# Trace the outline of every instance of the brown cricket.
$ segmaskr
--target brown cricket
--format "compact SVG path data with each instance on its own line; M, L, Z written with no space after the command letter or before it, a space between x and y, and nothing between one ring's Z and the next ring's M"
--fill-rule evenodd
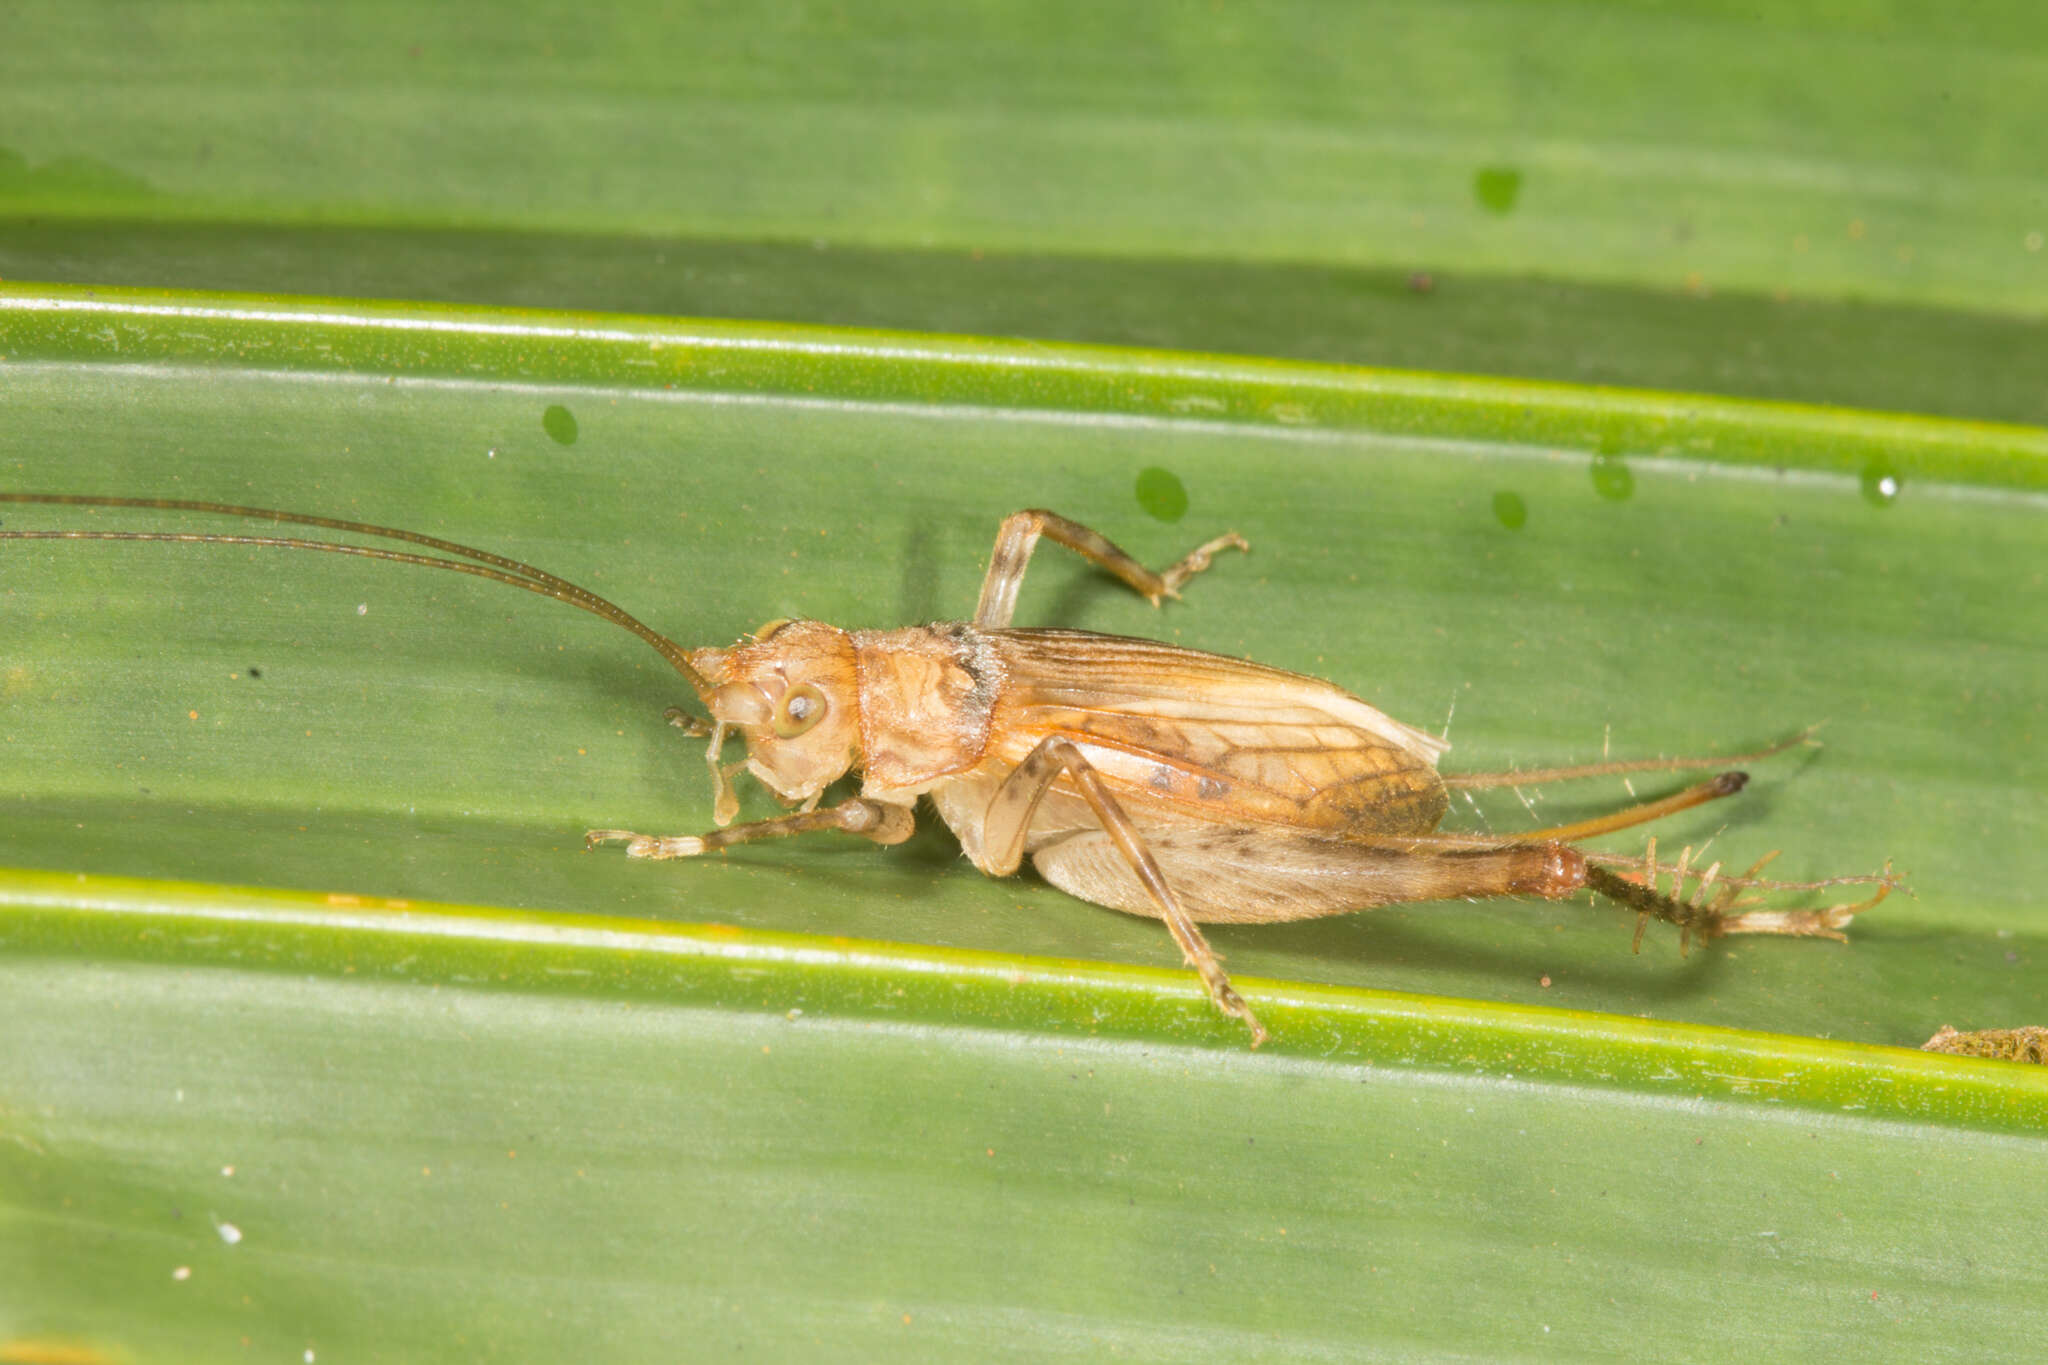
M1628 761L1447 776L1436 765L1448 746L1321 679L1163 643L1073 630L1012 628L1017 591L1040 538L1068 547L1160 606L1223 550L1249 548L1235 533L1217 537L1154 573L1095 531L1045 510L1020 510L1002 523L972 621L853 631L810 620L775 620L732 647L686 649L594 593L524 563L431 536L348 520L197 501L0 492L0 502L194 512L302 525L409 543L434 554L296 537L147 531L0 530L0 540L119 540L264 546L355 555L470 574L568 602L633 632L658 651L693 687L709 721L670 711L671 720L707 737L717 831L668 837L605 828L588 832L586 846L621 842L630 858L680 859L763 839L834 830L888 846L911 836L917 799L927 796L979 871L1009 877L1028 856L1045 880L1084 901L1162 920L1218 1009L1249 1027L1254 1047L1268 1035L1231 983L1198 924L1286 922L1405 902L1525 895L1556 899L1587 888L1638 913L1637 943L1650 917L1678 925L1684 941L1744 933L1832 937L1897 884L1890 872L1792 883L1742 875L1657 861L1654 838L1641 858L1586 852L1574 844L1740 792L1748 777L1736 770L1600 817L1507 835L1439 833L1452 789L1531 785L1607 775L1707 768L1769 756L1806 737L1742 756ZM1802 909L1762 908L1761 893L1874 884L1867 901ZM738 825L732 774L748 770L794 813ZM859 793L821 808L824 792L848 773L859 775ZM746 760L728 764L723 749L734 735L746 742Z

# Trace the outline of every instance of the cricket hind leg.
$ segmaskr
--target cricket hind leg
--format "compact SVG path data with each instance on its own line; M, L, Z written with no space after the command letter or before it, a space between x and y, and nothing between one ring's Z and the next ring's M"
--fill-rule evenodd
M625 843L627 857L662 860L691 857L740 844L819 831L834 831L856 835L882 846L905 842L915 830L915 819L910 808L857 797L834 806L728 827L693 836L650 836L622 829L593 829L585 835L586 850L608 843Z
M1890 871L1801 882L1774 881L1757 875L1778 853L1769 854L1741 876L1721 877L1719 862L1695 869L1689 847L1674 865L1657 863L1654 837L1643 859L1587 853L1586 886L1601 896L1639 911L1635 947L1652 916L1680 927L1682 951L1695 936L1703 940L1743 933L1845 939L1841 932L1855 916L1880 904L1898 883ZM1740 792L1748 782L1747 773L1733 770L1660 799L1641 802L1587 820L1514 834L1514 839L1574 842L1643 824ZM1478 787L1559 781L1632 772L1676 770L1763 758L1812 741L1813 726L1755 754L1702 759L1634 760L1448 779L1447 783ZM1811 891L1840 885L1875 885L1879 889L1865 901L1801 909L1766 908L1763 893ZM1670 896L1657 891L1658 877L1666 872L1673 876ZM1642 869L1637 881L1610 869ZM1689 898L1684 887L1689 878L1697 883Z
M1033 551L1043 535L1111 573L1158 606L1166 598L1179 596L1178 589L1185 581L1208 567L1215 553L1228 548L1249 550L1247 543L1233 531L1197 547L1177 563L1158 573L1148 569L1100 533L1044 509L1025 509L1006 518L999 529L973 621L978 628L1006 629L1013 619L1018 591Z
M1878 906L1901 884L1888 863L1882 873L1849 875L1801 881L1769 879L1757 875L1780 854L1769 852L1741 875L1722 877L1718 861L1701 869L1692 865L1692 849L1684 849L1675 864L1658 863L1655 838L1650 840L1643 858L1587 853L1586 886L1605 897L1639 912L1635 946L1639 950L1644 927L1653 915L1680 927L1682 952L1695 936L1703 940L1745 934L1827 938L1846 943L1842 930L1858 915ZM1874 893L1860 902L1804 908L1770 908L1764 899L1768 894L1810 892L1840 886L1875 886ZM1669 873L1672 883L1669 895L1658 890L1659 877ZM1688 879L1695 884L1689 897L1685 891Z
M1323 917L1395 904L1520 896L1557 900L1585 889L1638 914L1637 947L1650 917L1679 927L1684 943L1738 934L1834 937L1854 916L1882 901L1896 882L1889 874L1781 883L1759 877L1762 863L1740 876L1722 877L1718 864L1695 870L1684 856L1677 865L1656 864L1654 840L1647 860L1587 853L1557 841L1522 842L1455 835L1353 840L1259 827L1231 828L1192 825L1145 834L1161 872L1174 882L1190 915L1204 923L1269 923ZM1085 830L1038 849L1032 860L1046 880L1080 898L1136 914L1158 916L1157 910L1102 834ZM1877 885L1877 894L1862 903L1805 909L1756 909L1764 893L1809 891L1837 885ZM1671 895L1656 885L1660 874L1673 877ZM1638 882L1614 868L1644 876Z

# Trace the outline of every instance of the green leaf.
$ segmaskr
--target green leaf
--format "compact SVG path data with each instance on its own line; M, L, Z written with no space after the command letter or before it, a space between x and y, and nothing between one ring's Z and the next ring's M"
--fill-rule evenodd
M1739 867L1775 846L1789 875L1901 869L1911 889L1857 922L1850 945L1737 940L1679 957L1672 934L1587 903L1420 906L1214 935L1277 1037L1257 1054L1206 1003L1157 926L968 869L942 829L888 852L824 838L662 867L580 848L592 824L694 832L709 819L702 750L660 719L685 690L640 644L572 610L450 575L252 549L4 542L0 565L0 1260L0 1360L654 1357L1522 1357L2023 1359L2042 1338L2041 1071L1904 1051L1937 1028L2041 1024L2044 562L2047 12L2037 5L1426 4L745 6L78 4L10 11L0 64L0 486L233 499L385 521L480 543L586 582L688 642L723 642L775 615L885 626L968 611L1000 515L1049 503L1161 563L1228 524L1252 539L1160 613L1053 549L1033 562L1022 619L1147 634L1320 673L1455 741L1450 768L1753 747L1823 719L1825 747L1758 764L1747 793L1659 828ZM1460 810L1465 828L1572 818L1627 798L1602 782ZM6 526L165 524L7 507Z
M1207 1006L1158 926L970 870L941 831L889 852L823 838L667 866L581 850L586 827L701 830L710 818L700 751L660 719L686 689L639 643L580 614L481 582L325 556L203 546L9 543L4 556L5 756L0 1031L33 1044L0 1051L6 1326L18 1335L208 1355L243 1335L273 1350L558 1353L596 1333L640 1355L682 1338L795 1354L966 1353L999 1329L1032 1356L1099 1345L1161 1357L1221 1338L1255 1355L1389 1343L1608 1341L1620 1319L1655 1353L1722 1332L1727 1294L1789 1354L1840 1330L1814 1302L1893 1314L1910 1350L1996 1352L2038 1330L2022 1280L2045 1226L2013 1174L2035 1159L2048 1088L2036 1071L1870 1046L2042 1018L2039 697L2044 434L2028 429L1219 359L784 328L97 291L6 291L9 488L243 500L405 525L535 562L604 593L687 642L724 641L776 615L877 626L966 612L1000 514L1045 503L1097 524L1154 563L1229 525L1251 539L1161 612L1055 550L1034 559L1021 618L1151 635L1330 676L1455 741L1452 768L1751 747L1824 719L1827 747L1763 763L1744 799L1668 821L1659 834L1740 865L1778 846L1793 877L1901 868L1913 890L1855 924L1852 944L1733 940L1682 958L1664 931L1630 957L1626 917L1588 903L1436 905L1213 934L1277 1036L1260 1054ZM1536 820L1568 819L1626 799L1618 782L1541 793ZM164 517L14 508L6 525L156 526ZM1138 476L1169 470L1189 501L1178 525L1148 515ZM1458 820L1507 828L1532 818L1511 795ZM1881 458L1896 495L1868 497L1863 473ZM1466 1302L1442 1303L1447 1276L1478 1277Z
M224 0L150 9L83 0L17 8L0 52L0 278L732 317L1090 341L1721 393L2048 423L2048 226L2038 131L2048 124L2048 10L2031 0L1980 0L1972 5L1639 3L1583 8L1498 1L1263 4L1254 13L1170 5L890 0L848 13L813 5L616 4L598 14L546 0L350 4L345 12Z

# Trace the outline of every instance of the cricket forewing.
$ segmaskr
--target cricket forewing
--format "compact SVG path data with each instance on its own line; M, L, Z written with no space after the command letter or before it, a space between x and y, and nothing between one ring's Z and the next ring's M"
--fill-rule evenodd
M992 758L1014 767L1041 740L1056 733L1072 739L1114 790L1157 807L1159 816L1207 823L1266 823L1339 834L1412 834L1432 831L1447 811L1446 791L1435 766L1447 743L1402 724L1327 682L1261 665L1149 641L1062 630L996 630L985 637L1006 679L996 709Z
M1672 866L1656 861L1584 852L1573 843L1741 791L1746 775L1736 772L1575 825L1504 836L1440 834L1449 784L1436 765L1448 746L1323 680L1163 643L1076 631L1010 628L1018 587L1038 539L1049 536L1159 603L1241 538L1223 535L1155 574L1096 532L1039 509L1003 521L973 622L852 631L813 621L774 621L732 647L686 650L595 594L528 565L433 537L362 523L217 504L0 493L0 502L140 507L268 519L408 542L435 554L281 537L109 531L0 531L0 539L100 539L225 543L337 552L468 573L569 602L640 635L678 670L707 711L716 831L683 837L591 830L587 843L623 842L633 858L682 858L761 839L832 829L889 845L910 837L917 800L928 796L977 869L1007 877L1028 857L1047 880L1085 901L1162 919L1217 1007L1265 1037L1196 922L1256 923L1315 917L1407 901L1522 895L1558 898L1587 887L1639 914L1680 925L1686 937L1762 933L1831 937L1894 885L1889 873L1794 884L1691 867L1689 850ZM1464 774L1450 781L1470 787L1715 766L1725 758L1589 764L1528 774ZM1870 901L1811 909L1758 908L1758 893L1874 882ZM740 825L731 775L743 767L795 813ZM851 772L860 776L859 794L820 810L825 791ZM743 740L746 759L728 763L725 744Z

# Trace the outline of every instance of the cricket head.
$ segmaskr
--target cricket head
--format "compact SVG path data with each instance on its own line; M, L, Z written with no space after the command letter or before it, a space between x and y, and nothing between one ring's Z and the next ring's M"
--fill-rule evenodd
M727 826L739 813L729 776L743 766L787 804L814 802L826 787L852 769L860 754L860 716L855 651L848 632L819 622L782 619L762 626L751 638L726 649L708 648L691 651L688 659L709 685L706 699L712 715L712 732L707 754L714 781L714 821ZM746 741L748 756L743 764L721 765L720 750L729 733L736 732Z

